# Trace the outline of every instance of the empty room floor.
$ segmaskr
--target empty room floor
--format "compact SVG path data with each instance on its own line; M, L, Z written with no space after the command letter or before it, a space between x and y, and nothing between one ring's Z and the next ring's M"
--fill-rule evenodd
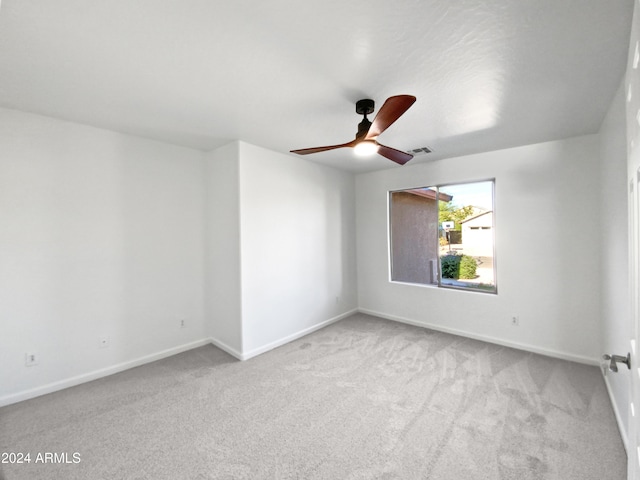
M556 359L364 315L357 314L243 363L212 346L206 346L105 378L0 409L0 451L30 453L31 463L0 463L0 479L332 479L502 479L622 480L626 478L626 456L599 368Z

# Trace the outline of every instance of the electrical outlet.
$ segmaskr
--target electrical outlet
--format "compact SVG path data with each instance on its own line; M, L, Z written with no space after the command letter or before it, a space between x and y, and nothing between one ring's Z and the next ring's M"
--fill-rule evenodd
M109 345L109 338L105 336L99 338L99 348L107 348Z
M36 353L30 352L32 353L26 353L25 356L25 365L28 367L38 365L39 361L39 357Z
M514 326L518 326L519 324L519 317L517 316L512 316L511 319L511 325Z

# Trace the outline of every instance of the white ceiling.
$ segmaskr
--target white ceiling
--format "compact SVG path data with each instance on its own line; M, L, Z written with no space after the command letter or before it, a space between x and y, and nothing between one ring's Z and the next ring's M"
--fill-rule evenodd
M597 132L623 76L634 0L303 0L0 0L0 105L207 150L237 139L284 153L294 149L342 143L353 140L361 117L355 113L355 101L372 97L379 108L387 97L398 94L414 94L418 101L378 139L382 143L401 150L430 146L435 153L416 157L408 164ZM357 172L400 167L382 157L359 159L348 148L304 157L317 162Z

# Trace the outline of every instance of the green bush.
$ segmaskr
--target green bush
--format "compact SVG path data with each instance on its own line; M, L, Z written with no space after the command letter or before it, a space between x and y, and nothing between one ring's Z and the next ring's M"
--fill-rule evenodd
M469 256L463 255L460 261L459 274L459 278L464 279L472 279L476 277L476 273L477 263L474 258Z
M455 279L459 278L461 256L454 254L448 254L440 257L441 263L441 270L442 278Z
M442 278L453 279L472 279L476 277L477 262L474 258L466 255L459 255L454 253L452 254L448 254L440 257Z

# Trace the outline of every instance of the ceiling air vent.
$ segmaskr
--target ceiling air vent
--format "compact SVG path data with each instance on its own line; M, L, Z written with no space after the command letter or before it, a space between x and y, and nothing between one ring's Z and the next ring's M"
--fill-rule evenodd
M421 147L409 150L406 152L415 156L418 155L427 154L432 152L431 148L424 146L426 147Z

